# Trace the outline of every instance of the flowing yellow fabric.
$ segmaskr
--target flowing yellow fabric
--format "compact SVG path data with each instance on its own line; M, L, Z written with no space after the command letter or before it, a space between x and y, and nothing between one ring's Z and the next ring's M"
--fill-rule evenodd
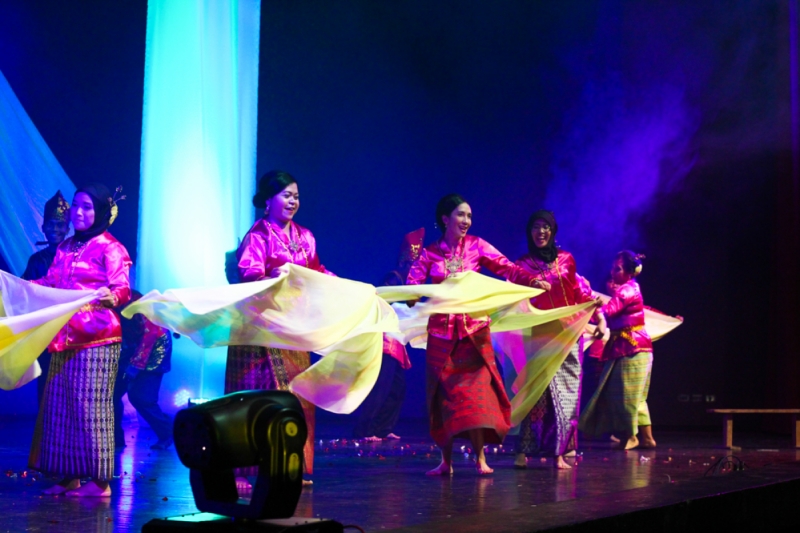
M178 289L168 290L163 294L153 291L125 309L122 315L129 317L140 312L156 324L185 335L204 348L231 345L253 345L315 352L325 357L292 380L290 390L318 406L335 413L350 413L364 400L376 382L380 370L383 332L397 330L397 317L386 302L377 296L372 285L325 275L296 265L286 264L278 277L261 281L211 288Z
M645 308L644 312L645 318L645 329L650 336L652 341L658 340L682 324L682 320L675 317ZM594 329L593 325L587 325L584 337L586 343L585 347L588 348L596 339L593 335ZM610 300L610 296L594 291L592 296L601 298L603 305ZM610 331L606 331L603 341L607 341L610 337Z
M59 331L79 308L96 300L98 296L96 291L54 289L35 285L0 270L0 292L2 296L0 307L0 388L10 390L24 385L41 374L37 359Z
M404 303L392 303L400 321L400 334L390 334L401 342L408 343L417 348L424 348L426 344L428 318L434 314L468 314L474 318L492 318L492 331L503 331L525 327L542 322L532 318L538 311L529 305L514 311L514 306L542 293L541 289L532 288L502 281L471 271L456 274L435 285L414 285L381 287L377 288L378 295L390 302L403 302L427 298L410 308Z
M592 302L578 306L558 308L564 310L582 309L578 313L528 329L522 329L494 334L493 327L493 344L502 361L510 363L517 375L511 387L512 425L518 425L541 397L564 361L571 347L583 336L586 348L597 339L593 336L595 326L589 324L593 309ZM682 323L679 319L647 309L645 313L646 328L654 341L661 338ZM611 298L606 295L594 292L594 297L600 297L604 304ZM608 330L604 339L610 338Z
M593 301L583 304L544 311L533 309L552 320L527 328L493 333L493 343L499 356L509 360L517 374L511 388L513 393L511 400L512 411L511 418L512 425L518 425L542 396L570 351L585 330L594 310Z
M466 313L475 318L486 317L492 319L490 328L494 342L513 362L518 375L513 388L516 393L512 399L512 424L517 425L541 396L572 347L576 343L586 327L594 309L594 302L548 310L538 310L528 301L544 291L497 280L472 271L454 275L440 284L378 288L378 293L387 300L396 302L427 297L427 301L409 308L403 304L392 304L400 319L400 334L395 336L402 342L408 342L415 347L424 347L427 338L426 327L430 314L447 313Z

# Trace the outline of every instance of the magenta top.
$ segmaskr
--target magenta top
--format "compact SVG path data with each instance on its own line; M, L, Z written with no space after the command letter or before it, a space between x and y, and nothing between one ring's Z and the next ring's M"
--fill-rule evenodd
M127 251L123 245L107 231L83 243L76 242L73 237L67 238L58 247L53 262L44 278L31 282L39 285L62 289L85 290L93 290L103 287L108 287L115 299L115 307L126 304L130 299L129 269L132 263ZM122 331L119 317L115 311L98 303L91 303L79 309L58 333L49 346L51 352L88 348L121 342Z
M434 285L440 283L453 274L465 271L479 271L482 267L515 283L528 286L535 286L536 278L509 260L489 243L478 237L467 235L460 241L455 250L451 250L442 238L422 250L418 259L412 264L407 279L407 285L416 285L424 283L429 278ZM429 318L427 330L429 334L443 339L464 338L489 325L491 320L487 317L473 318L465 314L435 314Z
M611 336L605 347L602 360L610 360L645 352L652 352L652 341L644 326L645 322L643 298L638 283L632 279L617 288L615 293L609 301L601 308L606 317Z
M249 282L269 278L272 270L285 264L290 263L306 267L316 271L333 275L320 263L316 249L316 243L312 232L294 222L290 222L290 238L280 228L266 218L262 218L254 224L245 237L238 249L237 256L240 274L242 282Z
M593 300L591 290L578 280L574 257L567 251L559 250L555 261L549 264L528 254L519 259L516 263L538 279L550 283L551 290L532 299L531 303L537 308L546 310L574 305L587 302Z
M390 356L399 362L404 370L411 368L411 363L407 353L406 346L395 339L384 334L383 339L383 346L382 353Z

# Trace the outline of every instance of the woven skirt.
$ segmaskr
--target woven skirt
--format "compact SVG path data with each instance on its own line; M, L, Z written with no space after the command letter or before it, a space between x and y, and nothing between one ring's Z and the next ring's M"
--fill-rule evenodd
M45 386L42 403L37 420L29 461L29 466L46 474L70 478L89 477L96 480L110 480L114 473L114 424L113 389L117 371L121 345L117 343L80 350L70 350L52 353L47 380Z
M230 346L228 350L224 394L246 390L287 390L291 380L310 366L310 354L306 352L268 348L257 346ZM313 473L315 410L314 405L298 397L302 406L308 430L308 435L304 448L304 472L309 475ZM257 474L257 467L237 469L236 474L240 476L253 476Z
M427 387L431 436L440 447L450 444L454 438L469 438L469 430L483 429L485 444L501 443L510 428L510 404L497 368L488 327L484 328L466 338L449 340L428 336L426 359Z
M569 451L577 449L577 428L580 404L581 376L580 343L576 343L555 375L543 395L521 422L515 449L515 453L523 453L528 456L547 455L563 455Z
M646 352L606 361L596 392L592 397L580 419L579 429L589 435L600 435L610 432L620 438L637 435L639 426L651 426L649 410L646 402L649 390L653 358L652 352Z

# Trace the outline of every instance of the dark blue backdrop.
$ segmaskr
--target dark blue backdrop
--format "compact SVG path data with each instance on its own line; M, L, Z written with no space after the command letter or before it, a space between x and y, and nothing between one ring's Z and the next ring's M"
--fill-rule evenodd
M789 338L777 335L800 321L781 294L797 294L797 287L776 276L798 235L784 229L785 161L788 144L788 34L785 2L637 2L620 0L559 2L402 2L262 0L258 146L258 173L274 168L289 170L300 182L303 202L297 221L315 231L323 263L339 275L375 283L393 266L403 234L423 225L434 238L433 209L440 195L457 190L470 200L475 216L473 230L513 258L524 252L524 225L529 213L541 206L555 210L561 226L559 242L576 256L580 270L600 287L612 253L627 246L648 256L641 282L647 304L686 317L686 324L657 344L651 407L658 424L708 424L704 402L678 403L679 394L715 394L718 404L751 406L797 402L795 379L773 380L787 374ZM146 4L134 1L65 3L15 0L0 7L0 67L72 180L97 179L132 190L114 231L135 254ZM422 358L411 371L406 416L422 415ZM769 395L775 388L786 392L779 399Z

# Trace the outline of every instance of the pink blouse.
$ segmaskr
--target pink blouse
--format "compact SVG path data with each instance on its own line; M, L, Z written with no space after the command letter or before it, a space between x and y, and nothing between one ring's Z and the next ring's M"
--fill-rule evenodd
M287 263L297 264L320 272L332 275L320 262L316 250L316 242L311 231L293 222L290 222L291 239L276 225L266 218L262 218L254 224L245 237L237 252L238 265L242 282L256 281L270 277L271 271Z
M552 286L549 291L531 300L532 304L539 309L547 310L593 301L591 290L586 291L578 279L576 272L576 264L573 256L567 251L559 250L555 261L549 264L528 254L519 259L516 263L539 280L547 281Z
M382 353L390 356L399 362L404 370L407 370L411 368L411 363L407 353L406 346L395 339L384 334L383 339L383 346Z
M479 271L482 267L515 283L528 286L535 286L536 278L509 260L489 243L475 236L467 235L459 243L455 251L451 250L442 238L422 250L419 257L411 266L407 279L407 285L423 284L430 277L432 283L437 284L455 273L472 270ZM430 335L443 339L464 338L489 325L490 321L488 316L476 319L464 314L435 314L429 318L427 330Z
M605 347L603 354L603 360L610 360L645 352L652 352L652 341L645 328L644 307L642 295L638 283L632 279L618 287L612 298L603 306L602 310L606 317L611 336Z
M64 240L58 247L54 260L45 277L31 282L44 286L63 289L92 290L107 286L116 300L115 306L125 305L130 299L129 269L132 263L125 247L107 231L83 243L79 243L72 237ZM122 331L119 317L115 311L98 303L91 303L81 308L58 333L49 346L51 352L88 348L121 342Z

